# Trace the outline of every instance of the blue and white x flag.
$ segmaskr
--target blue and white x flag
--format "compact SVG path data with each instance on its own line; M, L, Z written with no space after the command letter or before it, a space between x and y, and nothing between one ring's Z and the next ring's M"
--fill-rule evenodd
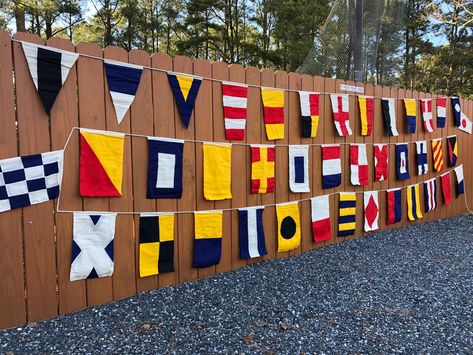
M308 145L289 145L289 183L291 191L295 193L309 192L310 190L308 169L309 167L309 162L308 160L309 156Z

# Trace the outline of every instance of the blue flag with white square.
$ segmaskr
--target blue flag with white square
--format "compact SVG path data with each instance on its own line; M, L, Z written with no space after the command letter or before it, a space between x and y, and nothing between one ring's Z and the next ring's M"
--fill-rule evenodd
M417 160L418 171L418 175L422 175L427 174L428 170L427 153L427 145L426 141L419 141L415 142L416 146Z
M262 215L263 216L264 206L259 206L239 209L239 234L240 258L245 260L266 255L267 251L265 243L265 240Z
M308 174L309 166L309 145L289 145L289 182L290 188L292 192L297 193L310 192L309 177L309 172Z
M396 164L396 168L397 178L400 180L405 180L410 178L409 172L408 159L408 144L406 143L400 143L395 145Z

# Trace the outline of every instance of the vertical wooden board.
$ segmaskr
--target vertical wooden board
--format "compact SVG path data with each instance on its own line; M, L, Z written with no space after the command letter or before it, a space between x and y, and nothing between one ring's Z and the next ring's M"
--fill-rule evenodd
M419 191L420 201L423 218L416 221L415 223L420 223L424 222L425 215L424 210L424 204L423 187L421 183L424 179L418 175L417 169L416 154L416 150L415 143L410 143L409 147L411 151L412 161L411 165L412 167L412 175L410 176L415 176L413 183L419 184ZM412 135L411 142L416 141L427 138L425 135L424 131L422 115L420 105L420 98L426 97L422 93L415 91L412 93L412 97L416 100L416 124L417 122L416 132Z
M443 194L438 201L438 205L442 208L440 208L441 213L440 218L444 218L454 216L456 211L455 206L456 208L455 190L453 185L452 180L454 173L452 172L450 176L450 186L452 194L452 200L451 204L447 206L443 198ZM437 174L439 175L438 183L441 190L441 182L440 175L441 175L452 169L449 166L448 145L448 141L446 137L454 134L452 126L446 125L446 128L443 129L442 140L442 149L443 157L445 168L445 170Z
M459 215L465 211L465 204L463 198L456 198L456 176L453 170L451 174L452 188L451 190L452 194L452 208L448 210L455 215ZM464 135L456 132L452 127L447 125L447 131L445 135L448 136L452 135L456 135L457 141L457 147L458 151L457 158L457 162L456 167L465 162L463 154L466 153L463 149L463 139ZM447 146L447 155L448 153L448 144L447 140L444 141ZM448 169L455 169L453 167ZM448 162L448 156L447 159Z
M378 223L380 230L385 229L386 225L386 194L383 190L388 189L388 180L380 182L375 182L375 173L374 150L374 144L382 143L385 144L389 142L389 138L385 133L383 122L381 101L380 97L383 96L383 88L379 85L375 85L371 87L374 98L373 127L371 141L372 144L369 148L371 152L371 156L368 161L371 166L370 171L371 171L370 176L373 182L372 189L378 191L379 214ZM387 147L389 156L389 144Z
M405 97L407 97L405 89L398 89L397 94L398 100L396 101L397 105L397 126L399 134L397 138L397 143L402 143L408 141L406 131L405 109L403 99ZM402 181L397 180L397 187L402 187L402 205L401 209L402 213L402 217L401 221L398 225L399 227L403 227L407 225L408 220L407 215L407 196L405 186L410 185L410 182ZM411 170L409 174L412 174Z
M396 188L398 183L397 181L396 172L395 147L395 143L397 143L397 137L393 136L389 136L388 155L388 171L387 188L390 189ZM383 87L382 91L382 95L384 98L397 97L397 89L392 89L388 87ZM398 228L400 223L394 224L386 225L387 228ZM386 213L383 217L387 221L387 201L386 204ZM386 129L383 122L383 131L386 136ZM402 199L404 199L403 192L401 192ZM397 122L397 113L396 115L396 124ZM398 105L396 103L396 110ZM386 193L384 193L385 197L386 199ZM404 211L400 211L404 214Z
M0 302L0 329L12 327L16 325L26 323L25 297L24 286L24 267L23 242L21 208L0 213L0 236L0 260ZM18 155L15 115L15 99L12 75L13 70L12 49L12 40L5 30L0 30L0 69L0 107L2 107L2 133L0 137L0 159L12 158Z
M54 222L54 201L49 201L40 204L27 207L23 209L23 223L27 308L28 321L32 322L58 315L58 308L56 286L56 252ZM16 104L18 125L19 151L20 155L28 155L51 151L51 144L49 126L50 119L44 110L28 70L26 60L20 43L14 43L13 57L15 68ZM45 42L33 35L19 32L14 39L41 44ZM57 106L52 108L52 114L57 110Z
M374 175L374 153L373 142L377 143L382 141L382 134L376 134L376 124L375 117L376 105L374 105L373 120L373 125L371 135L363 137L363 140L366 145L367 158L368 166L368 175L369 185L364 187L363 191L380 191L380 182L375 182ZM365 95L371 97L375 95L375 87L371 84L365 84ZM381 199L382 194L378 192L378 214L380 213ZM364 196L363 194L362 203L363 210L362 223L362 228L364 232ZM359 103L357 102L359 121L361 125L361 116L359 108ZM378 216L378 226L380 226L380 219ZM360 128L361 133L361 126Z

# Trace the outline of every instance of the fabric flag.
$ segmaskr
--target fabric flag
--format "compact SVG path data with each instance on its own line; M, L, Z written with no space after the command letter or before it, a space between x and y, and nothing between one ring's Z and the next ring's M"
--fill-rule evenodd
M415 141L416 147L417 166L418 168L418 175L422 175L427 174L428 170L427 151L427 145L426 141L417 141L416 143Z
M375 181L382 181L387 180L388 176L388 148L387 144L373 144L374 155L375 175Z
M41 203L59 197L63 164L63 151L59 150L40 154L10 158L0 160L0 212Z
M396 168L397 176L398 180L405 180L410 178L409 172L408 159L408 144L406 143L400 143L395 145L396 161Z
M365 232L373 231L379 229L378 223L379 217L379 208L378 195L378 191L369 191L364 193L364 228Z
M212 211L199 211L194 212L194 227L195 231L194 250L194 257L193 268L206 267L218 264L220 262L222 246L222 235L223 211L216 210Z
M406 112L406 118L408 126L408 132L412 134L415 133L416 129L416 113L417 115L416 106L416 100L414 99L404 99L404 103Z
M445 166L443 158L442 145L442 139L440 138L438 139L433 139L432 142L432 150L433 154L434 170L435 172L439 172L445 169Z
M437 192L436 184L436 180L437 179L433 178L424 182L424 194L425 206L424 211L427 213L435 209L437 205L437 200L436 196Z
M464 184L463 165L464 164L460 165L454 169L456 176L456 196L458 197L462 194L464 194Z
M344 237L355 234L356 224L356 193L341 192L339 195L339 221L338 219L339 228L338 237Z
M72 255L70 274L70 281L112 276L114 269L114 242L116 213L89 214L84 212L73 212L73 232Z
M340 148L339 144L327 145L322 145L322 155L323 161L322 165L323 185L323 189L336 187L341 184L341 169Z
M53 105L63 85L66 80L71 69L80 55L73 52L60 50L55 48L33 44L25 42L21 42L31 76L46 113L49 115Z
M319 102L320 94L312 92L299 91L300 106L301 114L301 127L302 137L308 138L312 137L316 137L320 117L319 112Z
M311 216L313 236L314 242L322 242L328 240L332 238L330 215L329 195L322 196L311 198Z
M438 98L436 99L437 111L437 127L440 128L444 128L446 123L446 108L447 98L443 97L445 98Z
M301 236L299 212L298 202L288 202L290 203L278 204L276 206L276 212L278 224L278 252L283 252L292 250L300 246Z
M445 204L448 205L451 203L451 198L450 179L450 174L451 172L450 171L440 176L442 188L442 193L444 200Z
M448 151L448 158L449 156L448 165L449 167L453 167L456 165L458 153L457 139L455 135L451 136L447 136Z
M80 155L80 192L81 196L95 197L99 196L106 197L122 196L123 164L124 140L125 134L83 129L80 129L81 152Z
M350 159L351 177L351 181L352 185L359 185L364 186L368 185L368 164L365 144L350 144Z
M246 260L257 257L267 255L267 251L265 243L265 238L263 224L263 215L264 207L262 206L255 207L243 208L239 209L239 234L240 256L241 259Z
M451 99L453 115L455 126L460 127L461 125L461 110L460 101L459 97L452 97Z
M225 136L227 140L244 140L247 115L248 86L243 84L230 82L222 82L223 105L225 129Z
M383 119L386 131L389 136L398 136L399 134L397 130L396 119L396 102L394 98L382 98L381 101L382 107L382 111Z
M292 192L297 193L310 192L309 175L309 145L289 145L289 182L290 188Z
M402 211L401 207L402 203L401 201L402 197L402 192L401 188L397 188L393 189L386 190L387 204L387 219L386 224L392 224L400 222L402 218Z
M407 198L408 216L409 220L413 221L419 219L423 218L423 216L421 210L420 201L419 188L419 184L415 184L407 187Z
M251 175L251 193L254 194L261 193L259 194L275 192L274 191L275 163L275 145L251 145L251 160L252 164Z
M280 90L269 88L261 88L261 92L263 104L264 116L264 122L267 136L268 140L283 139L284 137L284 96L285 94L284 90Z
M430 133L434 131L433 121L432 110L432 99L421 99L420 101L423 120L425 130Z
M104 60L104 67L107 79L109 91L112 99L118 123L120 124L132 103L138 88L143 70L143 67L138 65L128 64L108 60Z
M461 120L460 125L458 128L463 131L469 134L472 134L473 126L471 119L462 112L461 113Z
M189 125L191 115L194 108L195 103L202 80L203 79L199 77L182 75L169 72L167 74L169 83L173 92L177 107L180 114L183 125L187 129Z
M231 156L232 148L231 144L203 143L203 189L205 199L210 200L220 200L232 198L231 185L231 164L232 158Z
M374 97L358 96L359 107L360 109L361 131L361 136L370 136L372 131L373 124L374 104Z
M182 194L183 148L184 150L184 141L175 139L165 138L148 137L148 178L147 199L162 198L181 198Z
M352 131L350 127L349 116L349 95L334 94L330 94L334 123L339 136L348 136L352 135Z
M139 238L139 267L140 277L144 277L154 275L174 272L174 214L140 213Z

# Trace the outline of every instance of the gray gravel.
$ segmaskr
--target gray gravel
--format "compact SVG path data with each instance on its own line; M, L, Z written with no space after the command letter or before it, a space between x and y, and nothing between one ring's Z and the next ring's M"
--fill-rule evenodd
M0 352L27 353L49 352L88 353L96 352L117 353L217 353L379 353L473 353L473 216L463 216L391 231L386 231L282 260L273 260L202 280L142 294L125 300L28 326L0 332Z

